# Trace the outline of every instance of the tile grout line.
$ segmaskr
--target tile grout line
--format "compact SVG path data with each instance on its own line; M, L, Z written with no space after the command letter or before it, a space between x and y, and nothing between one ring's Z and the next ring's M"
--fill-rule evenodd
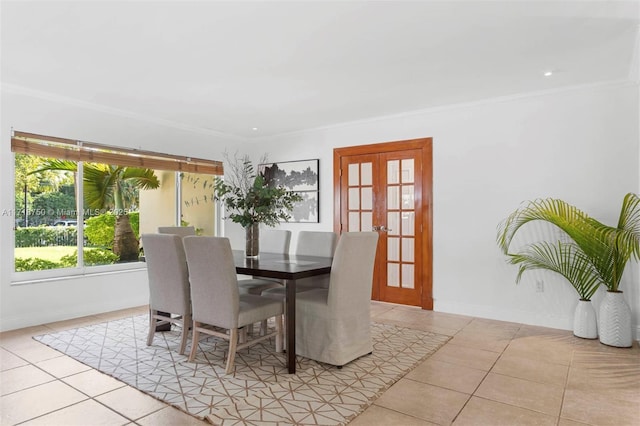
M493 363L482 379L475 388L465 403L458 412L452 421L453 424L463 411L473 397L481 398L475 394L486 379L495 366L498 361L502 356L513 340L513 336L505 347L500 354ZM514 335L514 338L522 327L520 326ZM487 398L482 398L485 399Z

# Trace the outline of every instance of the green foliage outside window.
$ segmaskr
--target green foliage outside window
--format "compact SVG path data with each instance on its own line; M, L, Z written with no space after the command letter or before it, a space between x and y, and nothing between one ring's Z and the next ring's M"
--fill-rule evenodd
M109 212L85 220L86 225L84 231L85 235L92 246L107 248L113 248L115 231L116 215L110 212ZM137 238L139 238L139 212L128 213L130 224Z

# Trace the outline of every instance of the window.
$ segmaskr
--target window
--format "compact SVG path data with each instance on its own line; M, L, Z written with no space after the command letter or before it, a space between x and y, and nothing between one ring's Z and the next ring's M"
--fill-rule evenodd
M86 268L137 262L140 254L139 235L146 232L155 232L158 226L178 224L178 217L183 225L193 225L202 235L214 235L215 205L212 195L213 175L223 173L221 162L166 155L136 150L130 150L15 131L12 141L12 149L15 153L15 272L26 279L84 272Z

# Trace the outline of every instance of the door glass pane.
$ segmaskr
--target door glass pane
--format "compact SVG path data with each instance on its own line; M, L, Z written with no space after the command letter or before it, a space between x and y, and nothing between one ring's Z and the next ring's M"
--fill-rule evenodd
M358 185L360 182L360 164L349 164L349 171L347 174L349 175L348 179L349 183L349 187L350 186Z
M400 213L398 212L388 212L387 216L387 227L389 236L390 235L399 235L400 227Z
M373 205L372 198L372 187L365 187L361 188L361 209L364 210L371 210Z
M402 160L402 182L405 183L410 183L414 182L414 160L412 159L406 159Z
M350 186L354 186L358 185L360 180L359 177L359 164L349 164L348 169L348 185Z
M414 265L412 264L403 264L402 267L402 287L405 288L414 288Z
M372 185L372 163L361 163L361 185Z
M400 286L399 279L399 264L395 263L388 263L387 266L387 286L394 287L398 287Z
M360 230L360 216L359 212L349 212L349 216L348 231L351 232L359 232Z
M390 184L399 183L399 161L397 160L392 160L387 162L387 183Z
M387 205L388 209L399 209L399 187L397 186L389 186L387 189L388 194L387 195Z
M415 212L402 212L402 235L414 235L415 223Z
M359 188L349 188L348 195L348 209L351 210L359 210L360 208L360 198L359 200L360 193Z
M372 212L362 212L361 215L361 227L362 231L371 231L373 226L372 219Z
M399 244L400 238L391 238L391 237L387 239L387 259L390 261L399 261L400 256L399 253Z
M410 238L402 237L402 262L413 262L415 257L414 252L415 238Z
M402 208L405 210L414 210L414 185L402 185Z

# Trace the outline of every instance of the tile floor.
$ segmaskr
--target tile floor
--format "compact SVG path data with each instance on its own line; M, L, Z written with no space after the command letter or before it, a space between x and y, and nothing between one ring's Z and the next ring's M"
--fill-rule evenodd
M451 340L437 352L391 387L351 424L360 426L381 425L556 425L560 426L595 425L640 425L640 349L636 341L632 349L610 348L599 343L572 337L571 332L420 310L415 308L372 302L372 318L377 321L430 331L451 336ZM201 425L206 424L114 379L104 375L34 340L30 336L147 312L146 306L7 332L0 334L0 425Z

